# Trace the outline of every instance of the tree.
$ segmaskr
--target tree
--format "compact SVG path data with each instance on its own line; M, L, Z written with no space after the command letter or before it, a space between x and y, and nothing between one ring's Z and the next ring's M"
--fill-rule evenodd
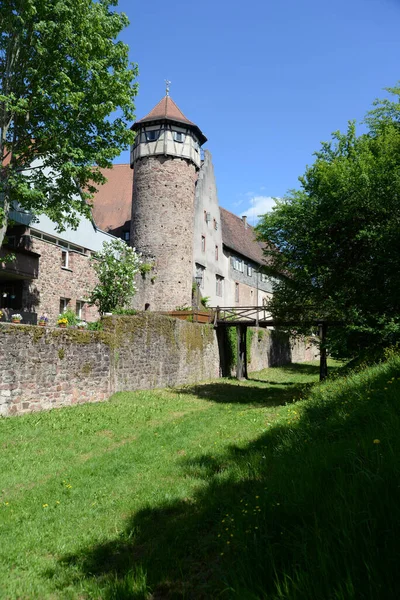
M140 269L142 262L140 256L135 251L135 249L129 246L123 241L119 239L115 239L110 242L103 242L103 247L102 251L98 252L95 257L91 259L91 263L98 277L99 281L90 295L90 303L97 306L101 314L124 308L131 299L136 291L135 278Z
M400 337L400 112L398 102L376 101L376 108L367 115L368 132L357 137L355 123L350 123L346 133L335 133L331 142L323 143L314 163L300 179L301 187L277 202L277 206L272 213L264 215L258 227L259 238L270 242L266 252L269 263L267 271L277 279L270 308L275 319L299 321L298 331L304 333L308 326L301 327L301 323L311 319L324 318L343 321L347 326L331 330L330 345L336 355L348 357L395 343ZM393 88L391 92L400 97L400 88Z
M112 10L119 0L3 0L0 4L0 158L0 247L4 239L10 207L15 201L24 209L46 214L63 229L68 226L76 227L82 214L90 216L88 201L96 190L95 185L106 182L98 167L109 167L122 148L132 142L132 133L126 125L133 119L136 67L128 62L128 47L116 38L128 22L127 17Z

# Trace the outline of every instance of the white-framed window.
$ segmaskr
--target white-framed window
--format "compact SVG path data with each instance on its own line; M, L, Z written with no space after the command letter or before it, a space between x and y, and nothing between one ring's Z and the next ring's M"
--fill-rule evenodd
M247 264L247 276L252 277L252 266L249 264Z
M232 257L231 261L232 267L236 270L240 272L244 272L244 262L243 260L238 258L239 257Z
M181 132L174 131L173 133L173 137L176 142L183 143L185 140L185 134Z
M224 277L217 275L216 276L216 295L220 297L224 296L223 295L223 285Z
M83 319L84 315L84 310L85 302L81 300L77 300L76 303L76 315L79 319Z
M150 142L158 140L159 136L159 130L146 130L145 133L147 142Z
M61 267L67 269L69 268L70 261L69 258L69 251L66 249L62 249L61 254Z
M67 311L69 302L70 299L62 297L61 296L59 305L60 311L59 309L60 314L65 313L63 312Z

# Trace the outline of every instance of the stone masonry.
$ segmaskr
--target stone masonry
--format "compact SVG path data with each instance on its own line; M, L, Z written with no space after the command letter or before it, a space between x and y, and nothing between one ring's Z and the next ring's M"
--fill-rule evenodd
M153 388L193 383L217 378L219 374L219 357L216 336L211 326L203 326L150 313L142 313L132 317L110 317L104 319L105 331L84 331L25 325L0 324L0 415L5 416L46 409L104 400L117 391Z
M77 301L85 301L82 313L82 318L87 321L95 321L98 316L97 308L88 306L87 299L97 280L95 273L90 265L89 256L73 252L69 252L68 268L62 267L61 260L62 249L57 245L33 238L32 250L40 254L39 278L26 282L23 294L23 310L32 311L38 314L47 313L50 325L56 325L56 321L60 311L60 298L67 298L69 307L75 312Z
M134 306L142 311L148 303L150 310L170 310L185 303L191 305L193 245L194 194L197 175L195 165L183 159L159 156L149 157L138 160L135 164L132 215L131 244L144 255L145 260L151 260L156 257L151 282L146 277L146 282L140 287L134 301Z

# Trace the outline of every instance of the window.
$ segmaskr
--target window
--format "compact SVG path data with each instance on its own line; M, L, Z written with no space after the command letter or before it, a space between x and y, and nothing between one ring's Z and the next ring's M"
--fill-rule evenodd
M243 260L236 257L231 257L231 264L234 269L240 272L244 272L244 264Z
M249 264L247 264L247 275L248 277L252 277L252 266Z
M218 224L215 218L213 220L213 226L215 230L218 230Z
M185 139L185 135L181 132L174 131L173 133L173 137L176 142L183 143Z
M147 130L146 132L145 130L146 140L146 141L150 142L155 141L159 138L159 130Z
M204 221L207 222L207 212L208 211L204 210Z
M216 275L216 295L220 297L223 296L223 282L224 278L222 276Z
M84 317L84 312L85 302L83 301L78 301L77 299L76 304L76 315L79 319L83 319Z
M268 280L268 279L267 275L262 273L261 276L261 282L267 282Z
M69 267L69 254L68 250L62 250L61 257L61 264L62 268L68 269Z
M197 263L195 264L196 270L196 276L195 274L196 279L196 283L197 285L200 280L200 288L203 288L204 286L204 277L205 267Z
M202 235L201 238L201 251L204 252L205 252L206 244L206 239L204 235Z
M59 311L61 315L63 313L68 309L69 299L65 298L60 298L60 304L59 306L60 310Z
M215 260L218 261L219 257L219 249L217 244L215 247Z
M235 301L238 302L239 302L239 283L235 283Z
M127 242L131 241L130 240L130 231L124 231L123 234L123 239Z

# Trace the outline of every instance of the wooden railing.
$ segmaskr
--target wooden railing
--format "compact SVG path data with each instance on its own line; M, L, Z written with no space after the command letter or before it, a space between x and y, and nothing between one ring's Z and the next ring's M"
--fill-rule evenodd
M264 324L271 320L271 315L265 306L221 307L217 306L212 308L214 317L213 321L215 325L221 324L232 325L254 325L258 326L261 322Z

